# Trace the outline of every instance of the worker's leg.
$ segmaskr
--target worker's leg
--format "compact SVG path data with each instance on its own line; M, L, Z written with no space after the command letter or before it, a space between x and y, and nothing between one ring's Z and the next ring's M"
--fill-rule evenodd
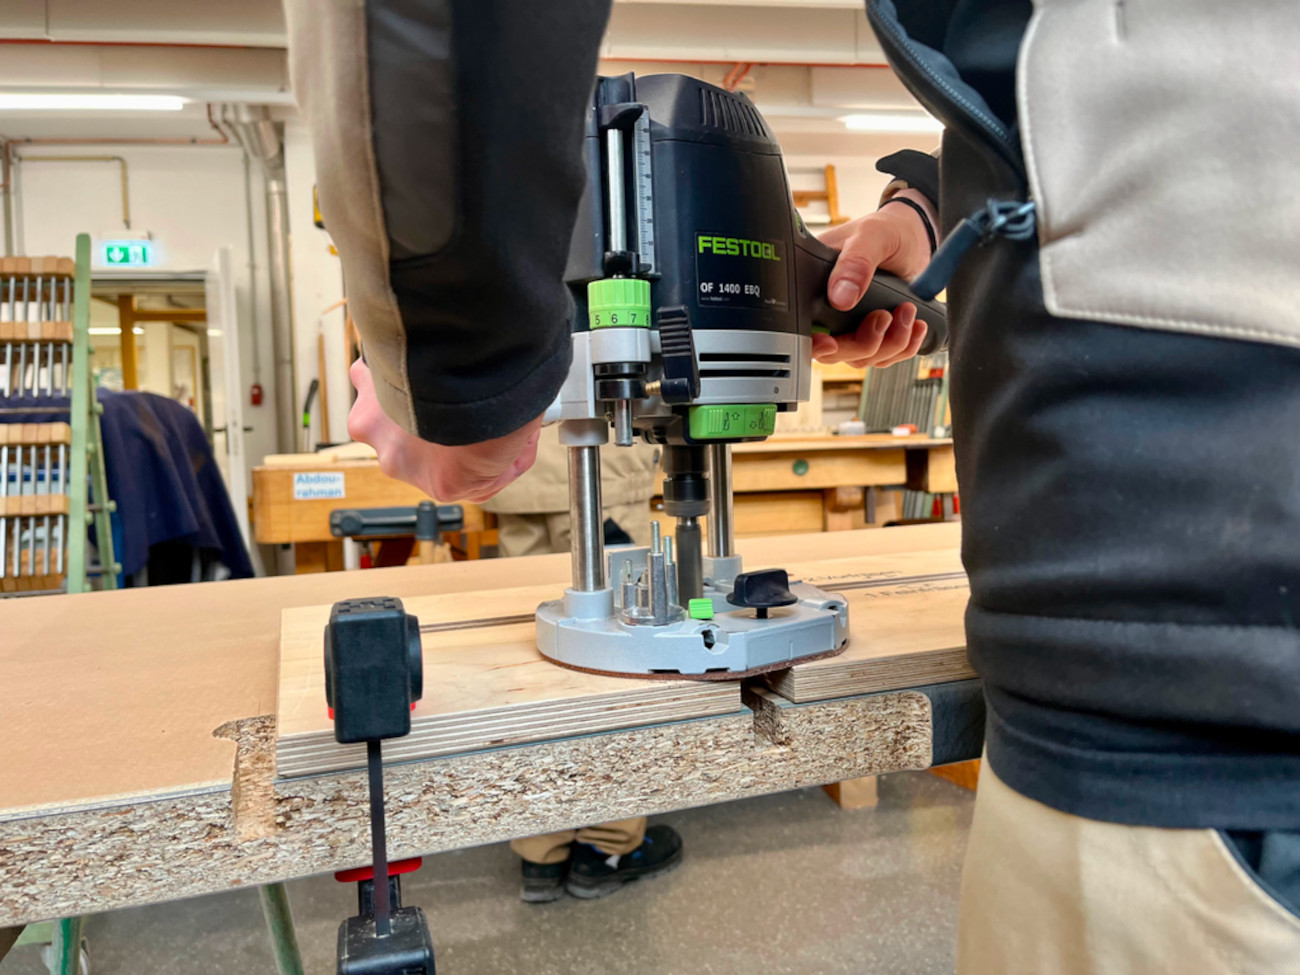
M511 849L524 860L539 864L551 864L563 862L569 858L571 843L575 840L590 844L605 854L621 854L629 852L641 845L645 833L646 821L644 816L577 830L569 830L512 840Z
M578 832L574 830L564 830L558 832L512 840L510 844L512 850L523 859L532 863L547 865L566 862L570 855L570 846Z
M651 514L648 500L632 504L606 506L603 513L606 520L613 520L638 546L649 546ZM532 517L545 518L549 535L549 551L568 552L571 546L570 524L568 512ZM670 530L670 525L663 526Z
M647 827L644 817L579 830L565 888L571 895L585 899L599 898L615 892L628 882L652 877L668 872L680 863L682 856L682 839L673 828L664 824Z
M503 557L516 557L549 553L553 551L551 546L548 525L548 514L518 514L502 513L497 515L498 523L498 552Z
M565 882L569 872L573 841L576 833L573 829L513 840L510 847L522 859L520 898L527 903L547 903L563 898L565 891Z
M584 828L577 831L576 841L588 844L606 855L618 855L630 853L641 845L645 835L647 822L646 817L637 817Z
M1292 970L1300 956L1300 915L1263 888L1217 831L1158 829L1092 821L1062 813L1018 794L1000 781L984 761L982 767L962 886L958 975L1145 975L1156 972L1195 972L1201 975L1267 975Z

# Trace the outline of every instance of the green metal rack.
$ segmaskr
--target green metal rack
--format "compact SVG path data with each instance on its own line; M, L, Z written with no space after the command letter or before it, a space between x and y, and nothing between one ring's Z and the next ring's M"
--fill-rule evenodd
M76 240L76 272L73 293L73 323L74 331L71 394L71 418L72 436L70 490L70 525L94 526L99 559L98 569L87 565L87 531L69 532L67 589L70 594L91 589L91 575L98 575L101 589L116 589L120 565L115 562L111 518L116 506L108 494L100 421L103 408L95 395L89 361L91 352L89 329L91 287L90 278L90 236L81 233Z

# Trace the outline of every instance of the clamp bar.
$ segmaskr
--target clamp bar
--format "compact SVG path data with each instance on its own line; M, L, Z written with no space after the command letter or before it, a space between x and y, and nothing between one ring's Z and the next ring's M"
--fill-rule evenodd
M383 781L382 750L381 740L369 740L367 744L367 753L369 800L374 873L375 932L378 937L388 937L391 932L385 816Z

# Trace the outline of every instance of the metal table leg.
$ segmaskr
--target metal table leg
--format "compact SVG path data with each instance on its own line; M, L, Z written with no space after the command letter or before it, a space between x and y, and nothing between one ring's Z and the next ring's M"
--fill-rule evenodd
M259 887L259 897L265 918L278 975L305 975L296 936L295 928L286 888L282 882Z

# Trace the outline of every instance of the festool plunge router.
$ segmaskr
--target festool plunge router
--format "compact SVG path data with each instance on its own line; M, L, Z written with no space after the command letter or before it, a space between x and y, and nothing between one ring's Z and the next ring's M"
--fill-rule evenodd
M901 279L878 272L863 301L849 313L832 310L824 294L836 252L810 235L794 209L779 147L764 119L748 99L683 75L598 78L584 141L588 177L565 273L577 306L572 369L546 419L562 421L560 439L569 449L573 579L563 598L542 604L536 613L538 649L557 663L585 670L631 675L728 679L843 650L848 634L846 600L789 578L782 568L745 572L733 546L730 446L771 436L777 416L810 396L812 331L852 332L868 311L914 302L929 329L922 352L935 351L946 339L945 308L916 298ZM611 426L615 445L631 445L636 437L663 447L664 511L677 520L672 538L655 533L652 547L604 551L599 446L608 442ZM701 518L708 518L708 555L702 552Z

